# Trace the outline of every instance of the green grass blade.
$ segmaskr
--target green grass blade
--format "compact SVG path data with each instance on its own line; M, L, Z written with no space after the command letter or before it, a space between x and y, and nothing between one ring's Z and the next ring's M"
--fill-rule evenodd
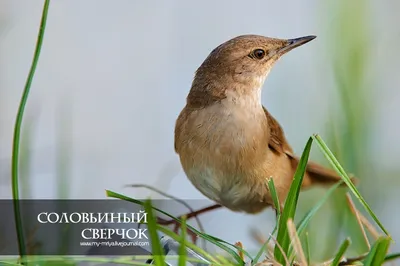
M384 261L387 262L392 260L399 259L400 257L400 253L394 253L396 254L391 254L386 256Z
M149 232L151 241L152 251L153 257L156 265L166 265L164 258L164 251L157 233L157 226L153 211L151 201L147 199L144 203L144 208L147 215L147 228Z
M307 265L310 265L310 260L311 256L310 249L309 240L308 231L305 236L305 246L306 252L305 256L306 256Z
M384 227L372 210L361 195L344 170L333 154L319 135L318 136L317 134L313 136L324 155L335 169L352 192L357 198L370 215L375 221L386 235L390 236L388 232Z
M252 265L254 265L258 262L259 262L260 259L262 255L266 250L269 242L270 242L272 234L273 236L277 230L277 226L279 226L276 224L271 234L266 241L262 246L258 252L256 256L252 262Z
M152 256L142 255L144 256L122 256L114 258L106 257L80 256L53 256L37 255L29 256L29 255L24 257L21 261L24 263L35 266L39 265L54 266L67 266L80 265L85 262L90 265L102 265L106 264L119 265L130 265L143 266L150 265L143 262L138 262L145 260L152 259ZM0 265L12 265L19 266L22 264L15 262L15 258L14 260L0 261Z
M226 242L221 240L217 241L218 238L213 237L207 234L203 233L199 231L193 227L187 224L187 228L188 228L194 232L202 238L210 242L229 253L231 255L232 255L239 264L240 265L244 265L244 263L240 257L236 252L236 250L238 250L242 250L236 246L232 246L236 248L237 249L235 250L229 248L225 245L220 243L223 242L227 243ZM106 189L106 193L107 197L117 198L123 200L137 204L143 206L144 203L142 201L131 198L115 192ZM153 209L163 214L180 223L182 223L182 221L166 212L153 206L152 207ZM244 251L247 257L248 252ZM249 258L251 258L250 255Z
M36 69L39 58L44 37L50 0L45 0L42 14L40 27L37 39L36 46L33 59L29 73L26 82L20 103L15 123L14 130L13 142L12 155L12 172L11 176L12 182L12 192L13 196L14 212L16 227L18 242L20 256L22 257L26 255L26 250L24 237L23 230L22 220L20 212L19 201L19 178L18 174L19 166L18 162L19 158L19 151L22 121L25 108L28 98L31 86Z
M208 260L214 265L219 265L221 264L218 259L215 258L199 247L194 244L190 243L191 242L186 242L187 247L191 249L201 255L207 260ZM180 241L181 237L170 230L162 226L157 224L157 229L166 235L170 237L174 240L176 241Z
M267 183L269 191L271 194L271 196L275 206L275 208L278 214L279 217L281 212L280 206L281 207L280 205L278 196L274 182L272 178L270 178ZM279 222L279 219L278 220Z
M222 243L233 248L238 252L242 252L245 255L252 260L253 260L252 256L245 250L228 242L217 237L206 234L210 239L212 239L217 242Z
M278 228L277 227L278 223L279 224L281 210L278 196L274 182L272 178L269 178L267 182L267 185L270 192L278 215L277 216L277 220L276 225L271 235L273 235ZM268 237L267 241L261 247L256 255L253 260L253 264L257 263L260 259L263 253L264 253L271 238L272 237Z
M348 238L347 237L341 245L332 262L331 266L338 266L341 259L350 245L351 243L350 239Z
M180 245L178 253L179 255L178 266L186 266L187 255L186 248L186 232L187 234L186 227L186 217L183 217L181 227L181 238Z
M220 265L226 266L230 266L228 265L235 266L235 264L234 264L226 258L221 255L216 255L216 257L220 260L222 264Z
M301 157L292 182L279 223L277 241L282 248L283 252L287 253L289 251L290 243L290 238L287 227L287 223L289 219L294 219L300 190L309 156L313 139L310 137L306 145ZM275 260L284 265L285 261L284 256L276 244L274 251Z
M342 183L343 182L338 182L337 184L333 185L317 203L313 207L303 218L299 223L297 227L297 231L299 236L300 237L308 225L313 216L314 216L321 207L325 204L328 199L333 193Z
M311 210L306 213L306 214L298 224L296 229L299 237L300 239L303 234L309 223L313 217L321 207L325 204L328 199L333 193L343 182L344 181L341 181L331 187L319 201L315 204ZM292 250L292 246L289 249L289 254L291 254Z
M390 246L391 238L382 236L384 237L382 237L378 238L368 254L364 261L364 266L369 266L382 265L385 260L386 255Z

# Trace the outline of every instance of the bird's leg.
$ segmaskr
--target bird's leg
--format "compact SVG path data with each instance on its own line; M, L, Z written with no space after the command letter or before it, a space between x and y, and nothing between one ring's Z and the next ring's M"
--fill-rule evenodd
M185 214L187 215L182 215L179 217L181 218L184 216L186 216L186 219L190 219L199 215L218 208L223 207L219 204L215 204L210 206ZM174 219L168 220L158 217L157 218L157 223L163 225L169 225L174 224L174 228L173 232L178 233L179 227L180 227L180 223ZM193 241L193 243L195 243L197 238L197 234L188 228L187 230Z

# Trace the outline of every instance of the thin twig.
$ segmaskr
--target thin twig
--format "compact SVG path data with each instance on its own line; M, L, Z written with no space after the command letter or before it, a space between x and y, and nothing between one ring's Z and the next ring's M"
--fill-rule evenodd
M351 265L352 263L363 260L369 254L367 253L366 253L359 256L351 258L343 258L341 262L340 260L339 266ZM333 260L334 259L330 259L330 260L323 262L317 265L325 265L330 266Z
M184 201L174 196L160 190L156 188L146 184L129 184L131 185L127 185L124 187L142 188L146 188L159 194L166 197L171 199L185 206L190 212L194 212L194 209L188 204ZM204 228L200 220L196 215L194 218L198 224L200 230L203 234L205 232ZM202 241L205 243L205 240Z
M345 259L339 263L339 266L351 265L352 264L355 262L360 261L367 257L368 253L352 258L345 258Z

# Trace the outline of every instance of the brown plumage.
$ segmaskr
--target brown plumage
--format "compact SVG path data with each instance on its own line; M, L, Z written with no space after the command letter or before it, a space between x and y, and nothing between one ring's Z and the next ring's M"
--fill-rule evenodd
M266 186L266 180L273 177L281 204L286 198L299 160L286 140L282 127L261 103L261 90L265 79L274 64L285 53L316 38L312 36L289 40L277 39L254 35L243 35L227 41L213 50L196 72L185 106L177 119L175 130L175 150L179 155L182 166L187 176L194 186L207 197L219 204L233 211L252 213L257 213L273 205L271 196ZM309 162L302 186L304 188L320 184L324 185L336 183L341 179L334 171L313 162Z

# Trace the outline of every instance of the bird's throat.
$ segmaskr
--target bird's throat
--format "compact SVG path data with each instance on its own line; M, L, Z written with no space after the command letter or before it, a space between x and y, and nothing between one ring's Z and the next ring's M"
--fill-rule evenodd
M258 113L262 113L261 94L261 87L254 87L256 88L248 87L250 88L243 87L239 87L239 88L226 91L226 97L225 101L234 109L242 109L242 112L250 114L252 113L256 114Z

